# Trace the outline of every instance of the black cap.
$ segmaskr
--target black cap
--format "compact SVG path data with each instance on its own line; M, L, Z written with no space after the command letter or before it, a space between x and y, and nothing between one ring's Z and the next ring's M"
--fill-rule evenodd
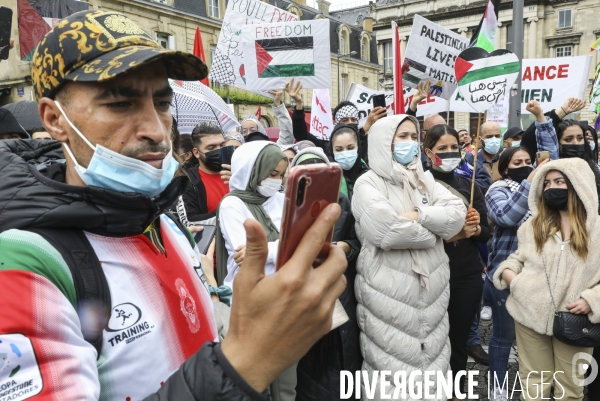
M0 135L5 134L12 134L14 133L19 134L22 139L26 139L30 138L29 134L24 130L22 126L18 123L16 119L10 111L0 106Z
M52 97L65 81L90 82L102 82L116 77L123 73L158 59L164 60L169 78L181 80L201 80L209 74L206 64L190 53L165 49L127 16L113 11L86 10L73 14L58 22L39 44L32 58L32 77L35 94L38 100L43 97Z
M519 127L511 127L505 132L503 137L504 139L505 140L511 138L513 138L520 134L524 132L524 130Z
M45 130L38 111L38 103L34 101L19 101L21 102L11 103L4 106L3 107L11 112L23 129L24 129L31 134L35 130Z

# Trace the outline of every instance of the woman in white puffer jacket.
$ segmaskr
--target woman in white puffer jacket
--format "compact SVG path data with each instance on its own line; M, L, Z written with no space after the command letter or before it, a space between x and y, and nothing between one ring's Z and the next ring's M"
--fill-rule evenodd
M356 220L356 230L362 246L357 265L355 288L358 303L357 318L361 331L360 344L364 359L363 369L371 373L376 370L404 371L408 380L412 371L420 371L423 375L417 377L415 386L420 386L426 371L440 371L445 374L449 369L450 345L448 338L449 326L447 314L450 270L447 256L444 250L443 240L449 240L460 232L465 221L466 209L462 201L437 182L429 172L423 172L418 141L419 125L417 119L403 114L380 119L372 127L368 136L370 170L359 178L355 185L352 207ZM410 399L407 383L405 396L400 392L398 399ZM393 395L395 388L393 384L386 392ZM381 392L377 389L374 396L379 399ZM430 389L433 394L437 391L435 385ZM361 395L365 397L364 387Z

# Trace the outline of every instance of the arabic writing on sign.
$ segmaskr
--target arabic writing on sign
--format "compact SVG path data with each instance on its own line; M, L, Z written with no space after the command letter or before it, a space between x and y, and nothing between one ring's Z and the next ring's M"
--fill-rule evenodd
M469 90L471 101L472 103L485 102L493 104L497 103L500 99L505 93L507 85L507 79L500 81L495 81L487 83L482 82L478 83L473 83L469 84Z

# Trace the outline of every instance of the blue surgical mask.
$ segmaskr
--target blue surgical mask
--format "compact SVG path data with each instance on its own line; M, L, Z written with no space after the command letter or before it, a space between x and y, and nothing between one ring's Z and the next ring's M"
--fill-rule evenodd
M513 141L511 146L514 147L519 147L521 143L520 139L519 141Z
M594 151L596 148L596 142L592 141L589 142L591 150Z
M108 189L120 192L132 192L141 194L153 199L164 191L171 181L179 165L177 161L173 159L171 151L167 152L162 164L162 168L158 169L143 161L125 156L99 145L94 146L89 141L73 124L66 115L59 103L55 102L58 108L68 123L79 136L83 139L85 143L93 149L94 153L87 168L79 165L68 145L64 144L66 150L75 164L75 170L86 185Z
M358 153L356 149L352 150L349 150L341 152L335 153L334 156L335 161L338 163L343 170L350 170L354 165L358 157Z
M413 141L408 141L406 142L394 142L394 148L393 155L396 161L402 165L406 165L410 164L418 153L417 142Z
M501 139L499 138L489 138L491 139L484 140L484 149L488 154L493 155L497 154L499 152L501 143Z

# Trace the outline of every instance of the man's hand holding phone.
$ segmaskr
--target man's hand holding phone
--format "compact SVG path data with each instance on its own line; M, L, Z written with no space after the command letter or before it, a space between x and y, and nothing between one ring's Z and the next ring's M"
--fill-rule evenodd
M300 359L312 346L320 338L330 331L335 300L342 294L346 284L344 273L347 263L344 253L339 246L329 246L324 262L317 268L313 268L313 264L340 215L340 207L336 204L331 204L322 210L317 219L303 236L292 257L273 275L265 276L264 268L268 255L267 238L262 226L257 221L249 219L244 224L247 238L244 263L235 277L231 312L230 329L221 346L223 353L231 364L250 386L260 393L285 369Z
M229 179L230 181L232 175L231 170L231 166L227 164L223 164L221 165L223 169L220 173L221 179L224 183L224 184L229 185Z

